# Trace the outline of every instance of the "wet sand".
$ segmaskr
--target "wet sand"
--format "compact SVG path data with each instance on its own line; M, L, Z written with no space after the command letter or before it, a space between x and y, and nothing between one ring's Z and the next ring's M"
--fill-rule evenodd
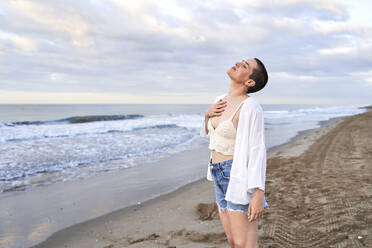
M360 114L336 119L319 128L303 132L290 142L271 150L268 154L266 186L266 198L269 205L259 223L259 247L372 247L372 186L371 182L372 152L372 111ZM74 247L78 248L149 247L229 247L219 219L215 202L213 183L204 179L187 185L175 191L135 206L128 207L56 232L44 242L34 247Z

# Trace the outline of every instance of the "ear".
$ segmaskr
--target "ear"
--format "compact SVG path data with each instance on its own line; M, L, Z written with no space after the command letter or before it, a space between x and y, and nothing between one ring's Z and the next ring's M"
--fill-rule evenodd
M248 88L254 87L256 83L253 79L249 79L245 82L245 86Z

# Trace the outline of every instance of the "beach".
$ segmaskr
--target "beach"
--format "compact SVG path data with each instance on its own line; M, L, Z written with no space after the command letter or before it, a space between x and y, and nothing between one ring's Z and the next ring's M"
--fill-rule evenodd
M371 1L332 0L326 1L160 1L90 0L81 1L7 0L0 2L0 75L0 248L219 248L236 247L246 239L234 231L245 229L231 216L230 225L222 225L218 206L219 190L209 171L214 137L208 133L223 124L216 140L227 138L237 152L223 152L224 143L217 151L229 156L217 161L234 160L229 190L234 188L233 181L239 177L240 190L230 198L254 208L253 202L237 199L252 199L248 187L261 188L265 201L255 224L255 246L267 248L337 248L372 247L372 63L371 59L372 39ZM213 120L213 127L206 125L206 116ZM242 149L241 142L249 147Z
M330 120L320 127L302 132L289 142L268 151L266 186L265 196L269 205L259 223L259 247L372 247L372 221L371 180L372 142L372 111L361 114ZM213 183L204 178L162 196L68 227L53 234L45 241L33 247L97 247L101 248L120 247L229 247L222 227L218 218Z

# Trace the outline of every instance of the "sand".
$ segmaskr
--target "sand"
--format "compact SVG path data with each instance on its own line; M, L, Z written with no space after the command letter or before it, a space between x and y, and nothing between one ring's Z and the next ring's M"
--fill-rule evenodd
M268 155L266 186L266 199L269 205L259 223L259 247L372 247L372 186L371 182L372 150L372 111L338 119L320 128L304 132L292 141L273 150ZM74 247L78 248L91 247L107 248L120 247L175 247L180 248L193 247L229 247L222 227L218 217L213 186L212 182L202 179L170 193L135 206L129 207L67 228L55 233L44 242L34 247Z

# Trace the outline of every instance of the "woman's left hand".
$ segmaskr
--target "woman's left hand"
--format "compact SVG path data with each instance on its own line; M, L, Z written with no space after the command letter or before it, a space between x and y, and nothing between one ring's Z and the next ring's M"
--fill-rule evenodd
M250 216L249 221L251 222L263 216L264 209L263 192L255 192L253 197L250 201L248 207L248 215Z

